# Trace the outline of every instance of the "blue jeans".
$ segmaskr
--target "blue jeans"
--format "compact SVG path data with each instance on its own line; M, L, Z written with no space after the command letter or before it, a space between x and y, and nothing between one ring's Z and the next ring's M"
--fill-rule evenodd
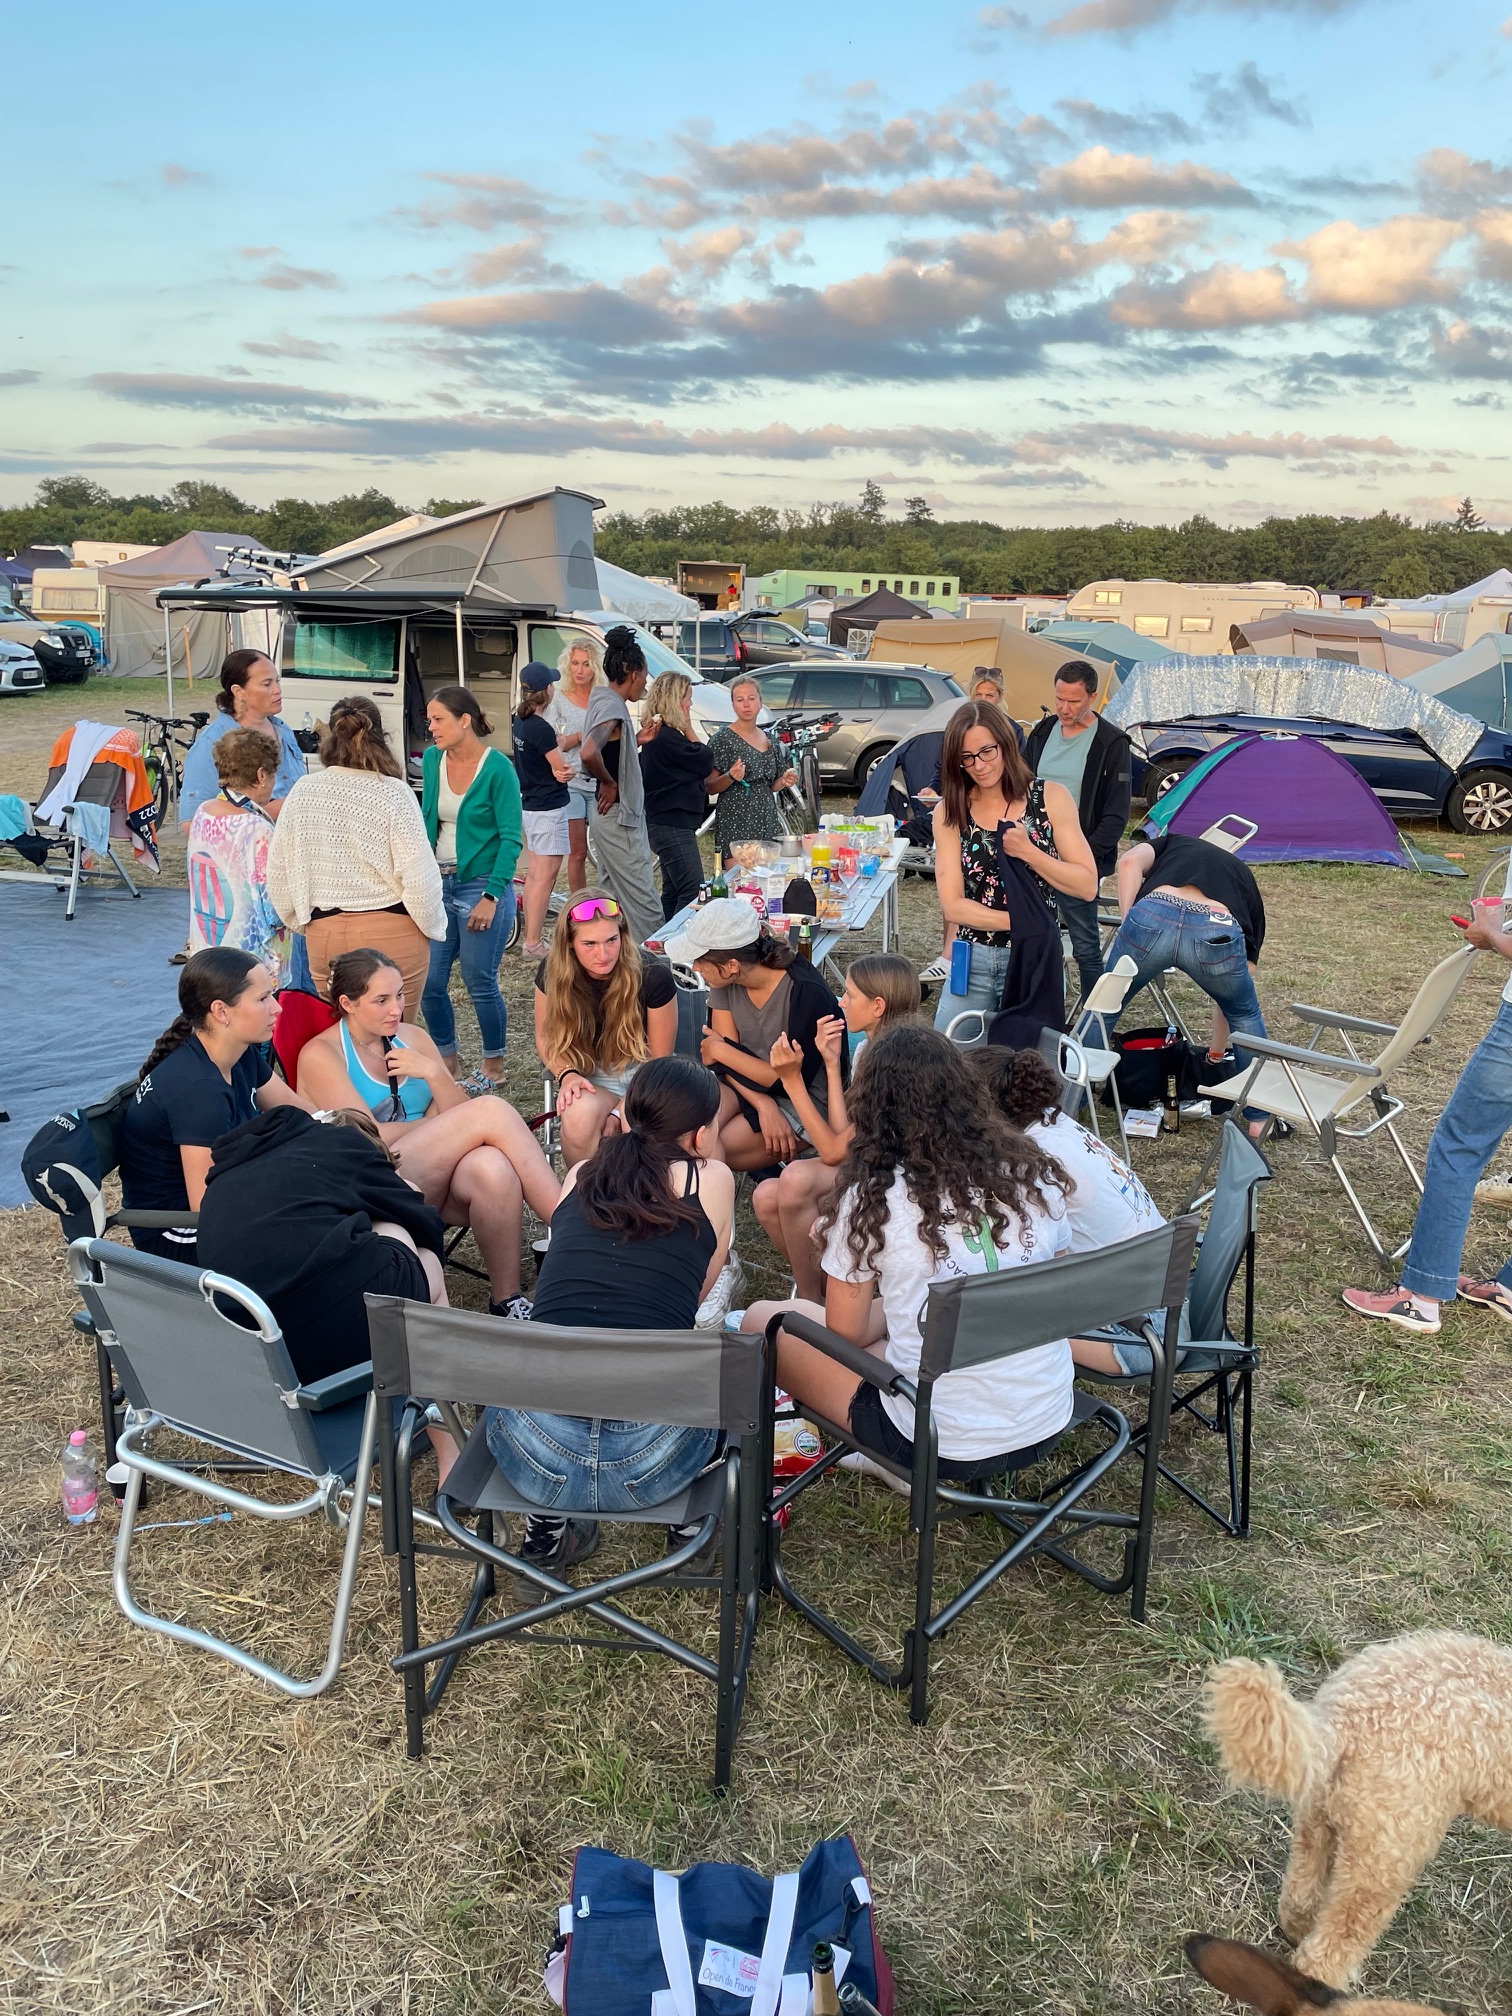
M1469 1059L1432 1135L1426 1164L1424 1195L1420 1202L1401 1282L1410 1292L1445 1302L1455 1297L1475 1187L1512 1122L1512 1004L1503 1002L1489 1031ZM1512 1287L1511 1259L1496 1278Z
M1248 968L1244 939L1236 922L1220 922L1201 910L1157 894L1135 903L1105 954L1105 970L1111 971L1126 953L1137 964L1122 1014L1147 983L1172 966L1187 975L1222 1011L1234 1036L1237 1069L1245 1070L1256 1060L1243 1049L1242 1034L1267 1035L1253 980Z
M717 1430L560 1415L507 1408L487 1408L485 1438L502 1474L520 1495L552 1512L595 1513L652 1509L687 1488L715 1453L720 1437Z
M315 991L310 966L306 941L304 933L291 933L291 964L288 984L291 988L311 993Z
M514 921L516 900L512 886L497 900L493 922L487 931L468 930L467 919L487 888L482 878L460 883L454 872L442 872L442 886L448 933L444 940L432 942L429 970L422 998L425 1023L440 1053L447 1058L457 1053L456 1025L448 991L452 966L460 958L464 984L477 1016L485 1060L501 1060L506 1047L507 1009L498 983L498 971Z
M953 1018L969 1009L983 1010L989 1024L999 1010L1012 948L970 943L971 966L969 983L964 994L952 993L948 979L943 989L934 1020L934 1027L943 1033ZM976 1047L986 1042L985 1028L967 1038L967 1047Z
M1084 1001L1104 971L1098 916L1098 898L1080 899L1056 891L1052 898L1060 921L1070 938L1073 957L1077 966L1079 990Z

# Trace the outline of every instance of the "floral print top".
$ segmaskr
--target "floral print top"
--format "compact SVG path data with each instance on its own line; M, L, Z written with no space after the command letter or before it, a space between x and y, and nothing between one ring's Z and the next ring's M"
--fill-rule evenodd
M999 868L998 830L985 828L973 821L961 838L961 858L964 896L986 908L1007 911L1010 902ZM1035 779L1027 795L1022 824L1036 845L1057 859L1052 824L1044 803L1044 781ZM969 942L1001 947L1010 944L1009 931L993 932L974 926L960 926L956 936Z
M787 765L769 738L765 750L756 750L727 726L712 736L709 745L710 767L726 772L739 760L745 765L743 782L732 783L715 801L715 843L721 855L733 844L745 841L774 841L782 838L786 830L779 813L772 787Z

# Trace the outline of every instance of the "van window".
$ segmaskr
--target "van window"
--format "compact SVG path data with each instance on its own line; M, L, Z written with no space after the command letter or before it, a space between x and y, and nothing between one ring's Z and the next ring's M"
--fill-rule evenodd
M532 624L529 628L529 656L531 660L543 662L557 669L564 652L570 644L585 637L580 628L541 624ZM502 662L500 669L507 674L513 674L514 667L507 662Z
M916 579L910 582L910 588L909 592L911 596L917 596L920 591L920 582Z
M1135 615L1133 628L1140 635L1155 638L1163 638L1168 634L1169 620L1168 616L1155 616Z
M926 709L931 703L929 691L923 681L912 677L896 675L877 675L875 683L879 690L875 697L869 690L862 701L862 705L879 705L885 708L914 709ZM867 680L868 689L873 685L872 680Z
M1122 594L1120 590L1095 589L1094 594L1094 606L1113 606L1120 605L1122 601Z
M763 673L758 680L763 702L768 707L781 708L789 703L798 675L793 669L767 675Z
M1213 620L1210 614L1206 616L1183 616L1180 620L1180 629L1183 634L1198 633L1210 633L1213 626Z
M928 597L934 597L936 584L931 580L926 583L925 593Z
M400 626L396 621L329 623L297 621L285 629L286 642L284 671L294 677L397 682Z

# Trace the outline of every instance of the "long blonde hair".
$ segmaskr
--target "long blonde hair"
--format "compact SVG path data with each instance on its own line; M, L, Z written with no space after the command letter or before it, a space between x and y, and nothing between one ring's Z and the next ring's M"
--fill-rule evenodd
M559 654L556 663L561 688L565 688L569 682L570 659L574 651L582 649L588 653L592 667L591 688L606 683L603 668L603 652L596 640L584 634L579 634L570 638Z
M562 913L545 960L546 1050L565 1066L588 1075L601 1070L617 1071L645 1061L649 1055L642 1004L642 961L623 908L619 915L620 954L605 989L601 1006L595 1002L589 978L574 949L576 928L570 912L580 904L595 899L610 900L604 889L588 888L578 893Z
M645 702L645 714L647 718L654 716L690 739L694 739L689 706L693 683L683 674L668 670L660 674L651 686Z

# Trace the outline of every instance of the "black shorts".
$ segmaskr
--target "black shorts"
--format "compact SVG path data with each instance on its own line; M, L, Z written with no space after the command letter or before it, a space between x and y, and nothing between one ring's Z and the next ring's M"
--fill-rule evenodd
M883 1405L880 1389L864 1381L850 1405L849 1424L853 1435L870 1450L910 1469L913 1461L913 1442L898 1429ZM1037 1444L984 1459L957 1461L941 1456L937 1469L940 1479L955 1483L969 1483L1028 1467L1044 1459L1054 1450L1064 1431L1060 1431Z

